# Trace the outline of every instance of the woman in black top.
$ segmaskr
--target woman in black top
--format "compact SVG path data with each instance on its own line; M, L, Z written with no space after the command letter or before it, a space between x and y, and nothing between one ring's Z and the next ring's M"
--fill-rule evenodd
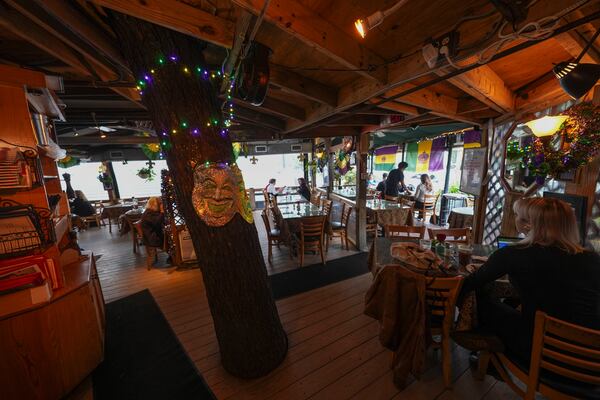
M580 246L577 224L573 210L568 204L557 199L543 198L532 198L518 200L514 206L517 230L526 234L526 238L517 244L497 250L479 270L465 279L461 294L465 294L507 274L519 296L521 305L520 311L499 300L486 296L483 290L479 292L478 307L482 327L499 337L505 345L507 354L527 362L530 358L535 311L540 310L556 318L593 329L600 330L600 255L585 250Z
M81 217L85 217L95 215L96 211L92 204L89 202L83 192L79 190L75 190L75 197L71 204L71 210L72 214L75 214Z
M306 180L303 178L298 178L298 185L299 183L298 193L308 201L310 201L311 197L310 189L306 183Z

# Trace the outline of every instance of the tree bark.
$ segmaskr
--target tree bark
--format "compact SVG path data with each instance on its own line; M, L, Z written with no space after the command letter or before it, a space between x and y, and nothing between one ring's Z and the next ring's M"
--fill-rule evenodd
M193 38L141 20L115 13L111 17L123 52L135 76L141 79L153 69L152 82L143 88L142 102L147 108L159 137L168 139L167 145L163 147L169 169L172 175L178 202L192 238L203 276L207 296L219 345L222 365L233 375L252 379L266 374L282 363L287 351L287 337L283 329L270 288L256 228L236 213L232 220L220 228L208 226L197 216L192 201L192 191L194 186L193 167L197 163L216 162L232 162L232 146L228 135L222 136L223 118L217 92L220 82L202 78L202 74L197 74L196 67L206 68L202 53L205 44ZM218 126L207 127L207 121L218 121ZM193 129L199 129L201 134L192 134ZM159 58L165 62L157 69ZM161 132L168 132L168 136L163 137Z

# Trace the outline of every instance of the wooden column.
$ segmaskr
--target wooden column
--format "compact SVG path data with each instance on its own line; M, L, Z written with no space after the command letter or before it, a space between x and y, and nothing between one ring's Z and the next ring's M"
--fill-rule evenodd
M331 147L331 139L326 137L325 142L325 150L327 158L327 165L329 180L328 179L327 195L328 199L334 187L334 166L331 154L330 155Z
M483 173L485 177L481 188L480 195L475 197L473 228L473 234L472 238L474 243L481 243L483 238L483 231L484 233L483 225L485 221L485 217L488 189L488 178L487 176L489 165L488 166L489 156L493 150L489 141L489 135L492 129L494 129L493 121L490 119L485 127L483 128L481 145L487 148L487 154L486 161Z
M357 144L356 166L357 170L356 177L356 206L355 210L356 222L356 246L359 250L366 251L367 249L366 222L366 207L367 179L368 175L367 170L367 161L369 142L369 133L363 133L355 137L355 140Z

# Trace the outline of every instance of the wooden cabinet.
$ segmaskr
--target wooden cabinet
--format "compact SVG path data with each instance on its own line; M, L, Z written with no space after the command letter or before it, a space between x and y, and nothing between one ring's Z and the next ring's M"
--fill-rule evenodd
M85 261L64 266L66 286L54 292L52 298L49 302L34 305L27 309L0 316L0 398L4 400L41 399L59 399L73 390L103 360L104 342L104 302L93 255Z

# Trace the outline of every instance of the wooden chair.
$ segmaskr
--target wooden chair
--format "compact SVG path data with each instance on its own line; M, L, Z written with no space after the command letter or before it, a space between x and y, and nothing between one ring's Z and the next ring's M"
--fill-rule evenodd
M430 239L435 239L437 235L441 234L446 235L445 241L450 243L471 244L471 228L460 228L440 229L436 229L428 228L428 234Z
M440 195L428 195L426 194L424 198L423 205L422 207L416 207L416 204L413 208L415 218L422 218L423 222L428 221L428 216L434 220L437 220L436 209L437 202Z
M265 209L260 213L264 223L268 241L268 260L270 264L272 261L272 245L276 245L279 249L281 241L281 233L279 229L275 229L271 228L270 219Z
M494 353L491 357L492 362L506 383L518 394L525 399L534 399L537 391L550 399L600 398L600 330L594 330L566 322L549 316L541 311L536 311L531 358L529 368L516 360L510 359L503 353ZM508 374L507 370L518 379L527 385L525 390L518 387Z
M398 202L397 201L399 200L399 197L395 196L384 195L384 199L388 201Z
M452 386L452 367L450 335L455 319L455 310L456 302L463 280L462 276L447 278L437 277L432 279L431 283L427 285L426 292L426 301L431 319L431 330L432 336L440 336L440 341L433 340L432 346L441 349L442 368L444 384L448 388Z
M425 226L415 226L397 225L393 225L385 225L384 230L386 237L402 237L423 239L425 234Z
M412 212L414 213L414 208L415 204L414 200L413 200L403 197L399 199L399 202L402 206L411 208L413 210Z
M127 219L128 223L130 224L130 228L132 236L133 246L133 252L136 253L142 243L142 237L143 237L141 225L141 219L134 221Z
M367 210L367 214L366 231L367 236L371 235L372 233L375 238L378 236L378 216L377 212L369 212L369 210Z
M324 216L317 216L313 217L308 217L300 219L300 232L299 251L300 267L303 267L304 255L305 250L312 250L319 251L323 265L325 265L324 250L324 232L326 217Z
M342 248L345 243L346 250L349 250L348 229L348 222L353 208L345 204L343 204L341 220L340 222L335 221L330 223L331 229L331 240L335 237L340 237ZM329 240L327 240L327 249L329 244Z
M94 204L95 214L85 217L81 217L82 221L84 222L86 230L89 226L89 222L94 222L98 228L99 228L106 225L101 217L103 209L103 207L101 203L98 205L99 204Z
M329 215L330 212L332 207L333 201L328 199L321 199L321 208L324 214Z

